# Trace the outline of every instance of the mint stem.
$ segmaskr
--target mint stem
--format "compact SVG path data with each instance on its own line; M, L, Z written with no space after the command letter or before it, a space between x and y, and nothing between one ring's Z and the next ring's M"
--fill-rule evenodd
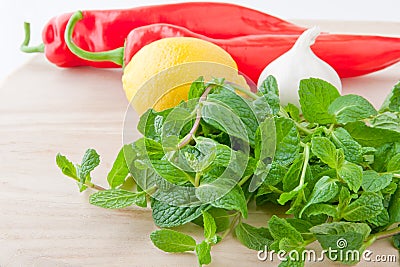
M87 182L89 181L85 182L85 185L91 188L95 189L99 191L102 191L107 190L101 186L94 184L91 182Z
M249 97L254 99L255 100L259 98L260 97L256 94L247 89L245 89L239 86L233 86L235 90L236 90L248 96ZM229 83L229 82L227 83L233 85L233 83Z
M151 195L155 193L157 189L157 188L156 184L155 186L149 188L145 190L144 190L147 194L151 196Z
M397 234L400 234L400 226L396 227L389 230L383 231L372 235L373 238L374 236L377 240L381 239L384 239L388 237L390 237Z
M274 193L281 194L285 193L285 192L273 186L269 186L269 189Z
M237 211L234 216L235 216L232 220L229 228L225 231L221 237L221 241L222 240L236 227L238 219L239 221L242 215L239 211ZM247 205L248 204L254 194L254 192L252 193L250 193L246 200Z
M249 175L244 177L238 182L239 187L240 186L242 186L247 180L248 182L248 179L253 175Z
M308 143L306 143L304 149L304 158L302 170L300 180L300 186L303 186L304 184L306 173L307 168L308 164L310 151L310 147Z
M200 124L201 116L201 103L206 100L207 96L210 92L212 88L210 85L204 92L200 98L199 100L199 104L197 108L197 112L196 119L189 133L184 137L180 143L179 143L177 148L180 149L189 144L196 132Z
M294 122L295 124L298 129L309 135L313 133L314 131L310 129L306 128L299 123L295 121Z
M107 189L103 187L93 183L89 181L85 181L84 185L88 187L96 190L101 191L107 190ZM81 184L78 178L70 177L68 177L74 179L76 182Z
M236 212L238 213L235 213L235 217L233 218L229 227L223 234L221 237L222 240L231 232L236 225L237 222L241 216L240 212Z
M390 171L388 172L382 172L378 174L382 175L386 174L390 174L394 177L392 178L400 178L400 174L394 172L398 172L399 171L396 171L392 172L394 171Z
M362 246L363 249L365 249L370 246L377 240L384 239L393 236L397 234L400 234L400 226L396 227L389 230L388 230L376 233L369 236Z
M194 185L196 187L198 187L200 183L200 181L201 173L199 172L197 172L195 176Z
M315 131L310 129L309 129L303 126L298 122L294 120L292 120L295 124L298 129L309 135L313 133ZM280 106L280 108L279 115L286 118L290 118L288 114L282 106Z
M308 240L305 240L303 243L304 248L305 247L310 244L316 241L317 240L315 237Z

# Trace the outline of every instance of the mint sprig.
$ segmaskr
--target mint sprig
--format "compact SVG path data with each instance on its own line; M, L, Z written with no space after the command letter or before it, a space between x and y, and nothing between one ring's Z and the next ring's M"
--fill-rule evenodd
M150 239L157 248L170 253L191 252L197 255L197 261L200 266L209 264L212 260L212 248L233 231L236 238L247 248L257 250L269 249L302 252L310 243L317 242L324 248L340 249L345 253L350 250L362 251L379 239L391 237L396 248L400 247L400 130L400 82L395 86L380 109L376 110L365 98L355 95L341 96L332 85L322 80L313 78L301 80L299 90L300 108L292 104L280 106L278 84L274 77L268 76L256 93L239 88L223 79L215 79L206 83L201 76L191 85L187 100L174 108L158 112L150 109L140 117L138 128L143 137L130 144L126 144L119 152L107 178L109 190L92 183L91 171L101 162L99 156L94 149L87 150L80 164L74 164L61 154L56 155L56 162L62 173L76 181L81 191L91 188L99 191L89 197L90 204L105 208L122 208L132 205L145 207L150 199L154 224L162 228L174 227L190 223L203 227L203 238L198 240L175 229L160 229L151 233ZM254 202L258 205L268 204L270 208L283 206L292 218L273 216L261 227L252 226L244 221L248 216L248 204ZM288 259L279 266L304 266L305 262ZM331 258L351 265L357 262ZM339 248L345 241L347 246Z

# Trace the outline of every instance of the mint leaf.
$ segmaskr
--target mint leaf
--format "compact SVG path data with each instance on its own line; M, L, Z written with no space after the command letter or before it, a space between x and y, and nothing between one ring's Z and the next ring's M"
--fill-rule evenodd
M376 216L384 209L381 198L378 194L370 192L364 192L359 198L349 204L343 211L341 215L345 220L350 221L364 221L372 218Z
M86 177L94 168L98 166L100 162L100 158L96 151L93 149L88 149L85 153L82 160L80 167L80 172L78 173L82 176L79 178L84 179L83 177Z
M319 159L330 167L334 169L338 168L337 155L336 148L335 146L328 138L324 137L313 137L311 141L312 146L311 147L312 153L318 157Z
M300 87L299 91L300 103L303 114L306 120L317 123L322 124L327 124L335 122L335 118L332 114L328 113L328 108L334 100L340 96L339 92L337 90L334 86L327 82L320 79L311 78L309 79L305 79L300 81Z
M150 238L154 245L158 248L166 252L175 253L179 252L194 251L196 246L196 241L190 236L173 230L167 229L160 229L162 230L157 230L151 233Z
M275 77L271 75L270 75L262 82L261 86L258 87L258 91L262 94L265 95L269 93L279 96L279 93L277 81Z
M222 187L219 183L214 183L212 184L203 184L197 188L196 192L196 196L198 197L200 201L207 203L210 201L213 201L210 203L213 207L222 208L228 210L236 210L241 212L243 217L246 218L247 216L247 203L243 192L241 186L235 185L231 190L226 193L226 188Z
M388 186L381 190L381 193L384 195L388 195L390 196L394 194L398 186L396 182L392 181Z
M396 114L391 112L385 112L383 113L378 115L372 119L371 124L372 127L386 129L395 131L400 132L400 119L399 115Z
M206 240L208 240L214 237L216 232L216 224L214 218L207 212L203 210L202 213L204 229L204 236Z
M398 249L400 252L400 234L396 234L398 235L394 235L392 238L394 247Z
M147 206L147 200L146 196L147 196L146 192L144 191L139 187L138 186L138 190L141 190L137 193L136 198L134 204L140 207L146 208Z
M235 229L235 234L238 240L245 246L250 249L257 250L263 250L267 247L268 247L271 242L272 244L272 238L267 228L257 228L248 224L242 222L237 225Z
M367 224L363 223L335 222L330 223L326 223L315 226L309 230L314 233L317 239L321 245L323 249L337 250L339 252L333 256L332 260L344 262L348 264L353 264L360 260L360 258L347 256L352 251L356 250L360 251L360 255L361 255L363 248L364 241L368 236L371 230Z
M126 145L122 147L117 156L110 171L107 176L107 180L111 188L115 188L123 184L125 180L125 179L129 173L129 169L125 159L125 152L124 154L125 149L127 149L129 145Z
M277 106L276 106L273 111L268 101L268 100L266 96L260 96L252 102L251 101L251 106L254 113L258 121L262 122L263 121L269 116L275 112L279 112L280 106L279 101Z
M342 210L346 208L349 204L352 199L352 197L348 188L346 187L342 187L339 194L339 202L337 208L340 214L342 211Z
M295 243L300 243L304 242L304 240L300 232L297 231L292 225L288 223L285 219L278 217L274 214L268 222L268 228L271 234L275 241L280 240L284 238L287 238L291 240Z
M385 110L389 110L393 112L400 112L400 82L398 82L394 87L391 92L387 97L384 102L380 110L382 111Z
M266 115L272 114L276 116L279 112L281 107L280 105L280 101L279 96L274 94L271 92L261 96L253 102L253 106L255 107L254 111L259 110L258 114L262 114L260 108L264 106L264 116L258 116L258 117L262 122L264 118L265 119Z
M397 190L395 192L391 197L388 209L391 223L395 223L400 222L400 186L397 186Z
M337 210L335 206L327 204L313 204L307 208L306 214L307 216L311 216L315 215L324 214L334 218L338 217L337 216Z
M204 154L202 161L204 166L210 164L206 169L202 171L204 174L209 172L217 167L228 167L232 171L238 176L249 175L253 173L255 163L253 158L248 156L242 151L236 151L225 145L219 144L213 144L216 146L212 149L202 149L202 154ZM196 146L206 143L205 138L199 137L195 139L198 143L197 142ZM216 176L220 178L220 175ZM215 158L213 158L215 153ZM211 141L211 139L208 140Z
M138 131L144 135L144 137L155 140L156 141L161 141L162 127L164 121L167 116L171 111L173 109L169 109L161 112L156 112L156 111L152 109L148 109L140 118L137 127Z
M298 131L296 126L292 120L285 118L275 118L276 140L276 148L274 157L274 161L281 165L285 166L293 162L293 161L297 156L300 149L300 139Z
M85 153L82 160L81 164L77 169L77 175L79 179L79 181L78 185L80 189L81 192L85 190L87 188L85 185L86 181L91 181L90 172L94 170L94 168L98 166L100 162L100 158L96 151L93 149L88 149Z
M286 192L293 190L299 185L300 179L301 174L303 165L304 157L303 155L302 155L295 159L293 163L291 164L289 169L283 178L283 190Z
M368 220L368 222L376 226L388 226L390 223L391 225L389 214L387 210L383 209L378 215Z
M282 166L275 162L273 162L270 166L270 168L268 168L264 165L266 169L261 168L257 168L257 170L255 170L260 172L260 174L256 172L255 173L255 174L260 175L266 175L266 176L263 181L263 182L257 191L257 196L260 196L271 192L270 190L270 186L274 186L280 182L285 175L287 171L287 168ZM260 161L258 166L263 165Z
M206 211L213 217L216 225L216 232L220 232L224 231L229 228L230 222L229 217L230 219L230 216L225 209L217 208L212 207ZM192 222L200 226L204 227L204 223L203 216L201 216L192 221Z
M252 145L254 145L254 136L255 130L252 136L247 129L248 129L241 119L231 108L227 107L218 101L203 101L203 105L201 110L202 118L206 123L219 130L227 134L232 137L235 137L243 141L248 142ZM246 112L253 113L248 108Z
M334 143L336 147L343 149L345 157L346 160L355 163L359 163L363 161L362 156L362 146L352 138L350 134L343 128L337 128L332 132L331 137L331 139L333 143Z
M191 99L195 99L200 98L205 91L207 87L204 82L204 78L201 76L193 82L192 83L189 90L188 97L189 101Z
M284 108L285 110L294 121L299 122L301 121L300 115L300 111L298 107L290 103L288 103Z
M278 114L280 110L280 105L279 92L277 82L275 78L271 75L266 78L258 89L258 91L263 95L259 98L266 102L274 115Z
M168 205L167 203L159 201L153 198L151 203L152 209L152 214L154 222L157 226L162 227L173 227L185 224L197 218L202 214L202 210L206 209L208 205L195 206L185 207L179 207Z
M400 143L388 143L381 146L377 147L375 152L374 153L374 163L372 164L372 168L378 172L385 172L387 169L387 165L390 160L397 154L400 153Z
M197 140L197 145L193 146L188 145L177 151L173 155L169 154L168 160L174 163L177 167L190 172L202 173L215 161L217 152L215 143L209 143L206 141L204 141L205 137L204 139ZM230 158L230 154L228 149L228 158L228 162Z
M364 223L342 222L333 222L329 223L326 223L314 226L310 229L311 232L318 235L338 235L349 232L352 232L361 234L363 240L367 238L369 235L371 231L370 227L366 224Z
M301 245L301 243L297 242L293 242L295 241L289 238L281 238L283 239L279 240L278 245L279 249L285 251L289 252L295 250L300 251L303 249Z
M400 112L400 82L393 87L392 93L389 99L389 110L393 111L394 112Z
M388 174L380 175L376 172L372 170L368 170L363 172L362 181L362 187L364 191L369 192L377 192L385 188L391 183L392 179L392 175Z
M199 245L198 243L195 248L196 254L198 258L198 262L200 266L206 265L211 263L211 246L206 241L202 241Z
M359 189L362 183L363 172L362 171L362 167L353 163L349 162L345 162L337 171L338 177L344 181L348 185L349 189L355 192L357 192Z
M300 217L303 211L307 209L310 205L319 203L326 202L332 199L338 194L339 190L339 188L336 182L336 180L331 178L327 176L324 176L316 183L308 201L301 212Z
M271 175L271 171L274 172L277 167L277 162L272 160L276 152L276 131L275 122L274 118L267 118L260 124L256 132L255 141L254 155L256 163L253 172L254 174L251 180L248 188L249 192L253 192L263 183L277 183L282 179L278 176ZM269 176L267 180L267 176Z
M391 143L400 140L400 132L385 129L369 127L364 122L358 121L359 122L347 123L344 127L357 142L363 146L378 147L383 145L387 143Z
M77 174L76 173L76 169L73 163L70 161L64 156L59 153L58 153L56 157L56 163L57 165L61 170L63 174L72 178L76 180L78 180Z
M90 173L93 169L99 165L100 161L100 157L94 149L88 149L85 153L82 160L81 165L75 165L71 162L64 156L58 153L56 157L56 163L63 173L63 174L72 178L77 181L80 191L81 192L87 189L86 182L91 180Z
M390 172L399 172L400 174L400 154L396 154L398 155L393 156L388 163L387 167L387 171Z
M299 193L300 192L306 188L307 184L306 182L305 184L301 185L299 185L295 188L288 192L285 192L281 194L278 200L278 203L282 205L287 204L285 203L291 200L296 197Z
M93 205L105 208L113 209L117 209L126 207L130 206L134 204L144 196L147 194L143 191L138 193L124 190L120 189L109 189L111 190L100 191L91 195L89 199L89 203Z
M166 159L153 159L155 160L151 160L151 167L163 178L169 182L173 184L182 185L186 183L191 180L191 178L189 174L172 165L170 161Z
M338 123L345 124L351 122L353 122L364 119L377 114L377 112L370 102L361 96L348 94L348 95L341 96L337 98L329 105L328 112L333 115Z
M214 103L214 105L204 104L202 111L202 117L207 123L213 118L217 121L220 126L225 126L226 130L216 127L222 131L224 131L229 134L231 133L236 133L239 121L240 120L245 129L241 130L246 130L242 134L233 136L240 138L245 133L248 137L242 140L249 140L250 144L254 145L255 134L258 126L258 122L256 117L254 113L251 108L251 105L243 98L234 92L226 89L222 89L219 93L213 93L207 96L207 103ZM232 121L236 121L236 127L227 123L222 123ZM221 107L217 107L222 105L226 108ZM211 111L218 111L217 113ZM219 114L218 112L224 112Z
M303 236L304 238L304 234L306 234L310 233L309 229L313 226L310 222L302 219L294 218L287 218L286 221L293 226L296 230L300 232Z

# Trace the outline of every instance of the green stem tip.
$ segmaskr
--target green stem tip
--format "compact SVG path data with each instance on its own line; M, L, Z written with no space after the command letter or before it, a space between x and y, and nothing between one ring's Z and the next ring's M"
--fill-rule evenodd
M65 41L68 47L72 53L81 58L86 60L93 61L109 61L117 64L123 66L124 47L117 48L112 50L101 52L92 52L84 50L76 45L73 41L72 38L73 33L76 23L83 19L83 15L81 11L76 11L70 18L66 26L65 35L64 34Z
M25 37L23 42L20 47L20 49L22 52L29 53L43 53L45 47L43 43L36 46L29 46L30 38L30 23L26 22L24 22L24 27Z

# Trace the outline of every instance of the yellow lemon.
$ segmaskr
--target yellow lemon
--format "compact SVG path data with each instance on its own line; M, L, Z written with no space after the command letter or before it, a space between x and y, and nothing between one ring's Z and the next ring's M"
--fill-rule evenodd
M134 55L129 63L125 67L122 80L127 99L132 102L133 106L139 114L144 113L148 108L152 107L158 111L173 107L180 103L183 100L187 100L190 84L199 77L203 76L206 81L210 80L214 77L220 78L224 78L228 81L248 89L246 82L243 76L238 75L236 63L226 51L214 44L200 39L187 37L175 37L162 39L151 43L143 47Z

